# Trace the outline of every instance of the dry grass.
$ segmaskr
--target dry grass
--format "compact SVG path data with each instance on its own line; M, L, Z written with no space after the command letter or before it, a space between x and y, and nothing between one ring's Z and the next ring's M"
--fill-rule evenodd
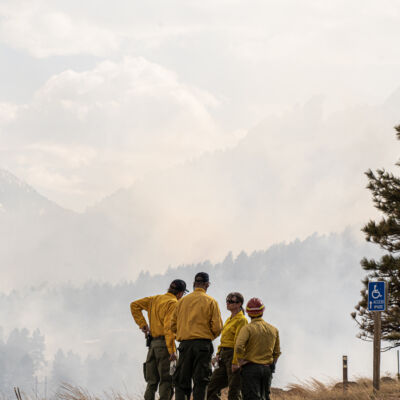
M367 379L359 379L355 382L351 382L344 393L342 383L335 383L325 384L313 379L307 382L289 385L286 390L276 388L272 388L271 400L369 400L373 399L378 400L400 400L400 381L386 377L381 380L381 389L378 394L374 395L371 380ZM82 388L65 384L62 385L57 393L57 400L138 400L144 398L139 395L132 396L128 394L122 394L118 392L108 392L99 397L91 394L86 390ZM227 393L225 389L222 394L222 400L227 400Z
M400 400L400 382L387 377L382 379L380 390L375 396L373 389L371 380L367 379L360 379L355 382L350 382L345 392L341 383L324 384L314 379L308 382L300 384L295 384L289 385L287 390L272 388L271 400L369 400L373 399L380 400Z
M144 397L140 395L131 395L127 393L115 392L116 391L103 392L103 396L96 396L92 394L85 389L81 387L74 386L64 383L60 387L56 394L56 399L61 400L140 400Z

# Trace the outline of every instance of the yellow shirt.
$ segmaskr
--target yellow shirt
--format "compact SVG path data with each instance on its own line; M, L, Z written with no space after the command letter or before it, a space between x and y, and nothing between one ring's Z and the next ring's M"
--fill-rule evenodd
M217 354L219 353L222 347L234 348L234 345L236 341L238 334L242 327L248 324L248 322L242 311L241 311L233 317L230 317L226 320L222 330L220 346L218 348ZM235 351L234 353L232 364L238 364L236 355Z
M278 329L264 321L261 317L257 318L253 318L250 324L243 327L240 331L236 340L235 347L235 351L238 359L259 364L270 364L276 361L280 355L280 345Z
M171 318L175 310L178 301L175 295L171 293L165 293L167 294L153 296L140 299L131 303L130 307L133 318L140 328L144 327L147 323L142 313L143 310L147 310L151 335L154 337L165 336L166 345L170 354L174 353L176 351L175 342L175 334L170 330Z
M171 328L172 332L176 333L176 339L179 341L197 339L209 339L213 340L220 335L222 328L222 321L218 303L201 288L195 288L193 292L184 297L179 301L171 320Z

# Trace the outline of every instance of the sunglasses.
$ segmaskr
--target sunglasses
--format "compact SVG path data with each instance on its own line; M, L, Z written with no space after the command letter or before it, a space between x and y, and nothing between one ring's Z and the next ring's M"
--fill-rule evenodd
M227 298L226 303L231 304L236 304L241 303L239 301L235 301L230 299L228 299Z

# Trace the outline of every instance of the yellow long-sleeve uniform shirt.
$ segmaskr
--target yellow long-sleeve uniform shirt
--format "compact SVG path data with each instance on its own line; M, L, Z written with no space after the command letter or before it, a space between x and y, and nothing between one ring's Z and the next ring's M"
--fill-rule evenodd
M253 318L250 324L243 327L240 331L236 340L235 347L235 351L238 359L259 364L270 364L278 359L281 353L280 348L279 333L278 329L264 321L261 317L257 318Z
M215 299L206 294L205 290L201 288L195 288L193 292L189 294L180 300L177 305L171 320L171 328L172 332L176 333L176 339L179 341L197 339L209 339L213 340L220 335L223 326L219 306Z
M166 293L166 294L147 297L132 302L130 306L132 315L135 321L140 328L142 328L147 325L147 323L143 315L142 311L147 311L149 320L150 332L153 337L164 336L169 353L171 354L176 351L175 342L175 334L170 330L172 316L175 310L178 301L175 295L171 293Z
M238 335L243 326L247 325L248 321L242 311L241 311L233 317L229 317L225 322L222 330L221 337L220 345L218 348L217 354L219 353L222 347L234 348L235 343ZM235 351L234 354L232 364L238 364L236 353Z

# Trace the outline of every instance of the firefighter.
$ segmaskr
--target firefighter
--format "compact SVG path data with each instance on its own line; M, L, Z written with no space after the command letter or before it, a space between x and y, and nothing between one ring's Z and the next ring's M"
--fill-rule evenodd
M231 316L226 321L223 327L220 345L218 348L217 354L213 361L216 367L213 372L210 383L207 390L207 400L217 400L221 399L221 389L228 387L228 400L239 400L242 398L241 393L241 383L239 369L233 369L232 365L238 365L236 354L234 354L234 345L239 332L243 326L247 325L248 322L244 314L243 306L244 300L242 294L235 292L227 294L226 303L227 310L231 312Z
M176 333L176 338L180 343L178 349L179 353L179 357L176 370L173 377L175 388L175 400L189 400L192 392L192 379L193 381L193 400L205 400L207 387L210 380L211 372L211 360L213 352L213 348L212 341L220 335L222 328L222 323L220 311L218 304L215 299L205 293L210 285L208 273L200 272L196 274L193 285L194 291L189 294L178 303L171 321L171 330Z
M242 392L244 400L270 400L269 396L272 378L272 374L275 370L277 360L281 353L280 348L279 333L277 328L269 324L262 318L265 308L263 302L258 298L251 298L247 304L246 311L251 318L251 322L240 330L235 345L235 350L241 371L242 387Z
M144 368L144 374L147 385L144 397L145 400L154 400L158 386L160 400L170 400L173 394L172 379L170 372L170 361L176 360L175 334L170 329L171 318L174 312L179 299L187 292L186 288L186 284L183 280L177 279L171 282L167 293L160 295L142 298L131 303L130 307L133 318L146 337L146 341L149 348ZM142 313L143 310L148 312L149 326Z

